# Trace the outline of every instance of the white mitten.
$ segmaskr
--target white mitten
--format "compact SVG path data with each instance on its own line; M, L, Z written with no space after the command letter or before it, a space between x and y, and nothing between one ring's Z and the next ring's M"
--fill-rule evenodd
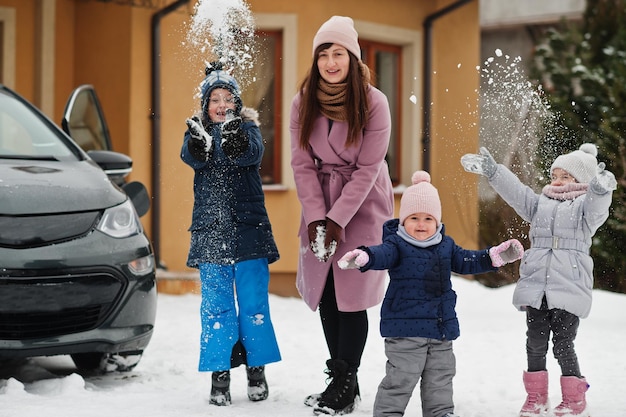
M469 172L486 176L487 178L491 178L495 173L497 169L497 163L490 153L485 147L480 147L480 154L467 154L461 157L461 163L465 170Z
M511 239L489 249L489 254L492 260L492 265L495 267L500 267L506 264L511 263L522 258L524 251L522 244L516 239Z
M338 261L338 265L342 270L349 269L357 269L362 267L369 262L369 255L364 251L360 249L355 249L348 252Z
M616 190L617 186L617 182L615 177L613 173L605 169L605 162L600 162L597 167L597 174L595 178L590 182L590 186L596 193L600 194L604 194L610 191Z

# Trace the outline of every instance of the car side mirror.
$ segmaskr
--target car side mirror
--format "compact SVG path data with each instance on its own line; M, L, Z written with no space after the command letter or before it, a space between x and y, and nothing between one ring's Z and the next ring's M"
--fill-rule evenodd
M146 188L142 183L135 181L125 184L120 187L124 190L131 200L139 217L141 217L147 213L150 207L150 198Z
M98 151L88 151L87 153L91 159L99 165L105 172L113 182L120 186L124 183L124 179L132 170L132 159L126 155L118 152L97 150Z
M146 214L150 207L150 198L146 188L142 183L134 181L126 184L125 178L132 170L132 159L124 154L112 151L95 150L86 152L89 156L107 175L113 182L122 188L131 200L137 212L140 217Z

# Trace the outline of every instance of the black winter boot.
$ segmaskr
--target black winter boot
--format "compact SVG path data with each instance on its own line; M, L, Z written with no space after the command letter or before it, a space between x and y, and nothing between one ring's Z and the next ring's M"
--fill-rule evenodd
M268 398L268 387L264 372L264 366L252 367L246 366L246 370L248 381L248 386L247 391L248 397L250 401L260 401L264 400Z
M326 381L327 387L325 391L321 393L317 393L308 395L304 400L304 404L311 407L315 407L319 401L319 400L324 393L330 389L333 383L336 374L334 368L335 364L335 360L330 359L325 362L327 367L324 371L327 375Z
M217 371L212 373L212 383L210 397L210 403L214 405L221 406L226 406L231 404L231 397L229 388L230 384L230 373L227 369L227 371Z
M352 413L356 408L360 400L359 390L357 380L357 368L349 366L347 362L338 359L328 366L333 370L333 379L325 391L320 396L318 403L314 407L314 415L324 414L333 416Z

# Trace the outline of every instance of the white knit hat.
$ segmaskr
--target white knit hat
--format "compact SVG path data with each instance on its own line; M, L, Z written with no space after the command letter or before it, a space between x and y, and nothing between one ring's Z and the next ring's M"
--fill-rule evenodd
M589 143L585 143L580 146L578 150L558 156L553 163L550 169L551 176L553 171L556 168L560 168L566 171L570 174L580 183L588 183L597 175L597 161L596 157L598 152L596 145Z
M346 48L350 52L355 55L357 59L361 60L361 49L358 42L358 34L354 27L353 18L342 16L333 16L328 20L322 24L314 38L312 55L315 57L315 51L321 44L332 43L340 45Z
M401 199L399 215L400 224L404 224L406 218L415 213L426 213L431 215L436 219L438 226L441 222L441 218L442 212L440 199L437 189L431 183L431 178L429 173L425 171L416 171L412 176L412 185L405 190Z

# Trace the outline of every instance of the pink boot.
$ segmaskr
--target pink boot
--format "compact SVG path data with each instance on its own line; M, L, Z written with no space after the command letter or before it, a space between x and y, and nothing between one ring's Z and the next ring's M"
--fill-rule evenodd
M548 389L548 371L524 372L523 375L523 380L527 395L526 400L519 414L519 417L530 417L545 416L549 408Z
M589 417L585 396L585 392L588 390L589 386L584 378L580 378L573 376L561 376L560 380L562 395L562 403L553 410L556 417Z

